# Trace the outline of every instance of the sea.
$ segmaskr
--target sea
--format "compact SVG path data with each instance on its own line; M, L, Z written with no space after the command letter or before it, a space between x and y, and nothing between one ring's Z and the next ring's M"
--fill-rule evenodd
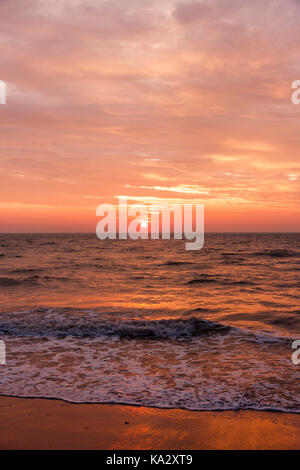
M74 403L109 403L195 410L239 410L243 409L300 412L300 365L292 362L293 342L300 339L300 262L300 234L207 233L202 250L186 251L184 240L99 240L95 234L0 234L0 339L5 346L6 363L0 365L0 395L54 398Z

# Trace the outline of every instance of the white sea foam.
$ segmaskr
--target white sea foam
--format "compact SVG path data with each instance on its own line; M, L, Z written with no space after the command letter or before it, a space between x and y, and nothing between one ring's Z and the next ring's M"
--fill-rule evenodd
M248 339L237 331L233 330L226 334L210 335L164 339L122 338L115 336L88 337L70 336L60 339L56 337L23 337L3 336L7 349L7 365L0 368L0 394L20 396L58 398L77 403L89 402L94 403L124 403L138 405L162 407L174 407L199 410L222 409L270 409L294 412L300 412L298 388L299 370L290 362L290 348L285 343L265 343Z

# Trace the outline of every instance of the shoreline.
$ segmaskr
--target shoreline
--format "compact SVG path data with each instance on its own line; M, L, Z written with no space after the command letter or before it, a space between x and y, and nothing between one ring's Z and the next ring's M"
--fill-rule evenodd
M98 405L117 406L155 409L160 410L173 410L193 412L212 412L216 413L223 412L245 412L243 411L252 412L261 412L285 414L291 414L300 415L300 411L287 411L279 409L263 408L264 409L246 408L219 408L203 409L181 408L169 406L149 405L145 405L137 403L120 402L106 401L102 402L82 401L78 402L62 398L57 397L37 396L23 396L11 394L0 394L0 398L11 398L27 400L45 400L61 402L68 404L75 405Z
M266 449L300 450L300 415L296 413L246 410L233 411L194 411L172 408L155 408L131 405L109 404L76 404L53 398L20 398L8 396L0 396L0 449L60 449L151 450L191 450L195 449L205 450Z

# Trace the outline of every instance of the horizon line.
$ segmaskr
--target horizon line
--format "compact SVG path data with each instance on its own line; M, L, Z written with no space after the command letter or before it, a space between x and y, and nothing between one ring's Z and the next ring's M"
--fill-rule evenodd
M56 235L69 235L76 234L95 235L98 239L96 232L79 232L73 231L75 232L0 232L0 236L3 235ZM203 234L260 234L300 234L300 231L208 231ZM175 234L177 232L170 232L170 236ZM120 232L116 232L116 235L120 235ZM151 236L151 231L147 233ZM158 235L162 235L161 231ZM184 232L182 235L184 236Z

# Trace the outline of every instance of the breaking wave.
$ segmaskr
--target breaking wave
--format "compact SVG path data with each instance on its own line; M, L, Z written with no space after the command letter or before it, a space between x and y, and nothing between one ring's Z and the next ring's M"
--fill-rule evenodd
M69 336L85 337L116 336L123 338L152 338L163 339L209 335L217 333L226 333L233 328L227 325L193 317L187 318L172 319L146 320L135 319L106 317L98 313L89 311L88 315L67 313L63 310L48 309L48 311L40 310L35 310L27 312L18 312L15 316L9 315L1 314L0 321L0 333L8 335L21 336L54 337L59 338Z

